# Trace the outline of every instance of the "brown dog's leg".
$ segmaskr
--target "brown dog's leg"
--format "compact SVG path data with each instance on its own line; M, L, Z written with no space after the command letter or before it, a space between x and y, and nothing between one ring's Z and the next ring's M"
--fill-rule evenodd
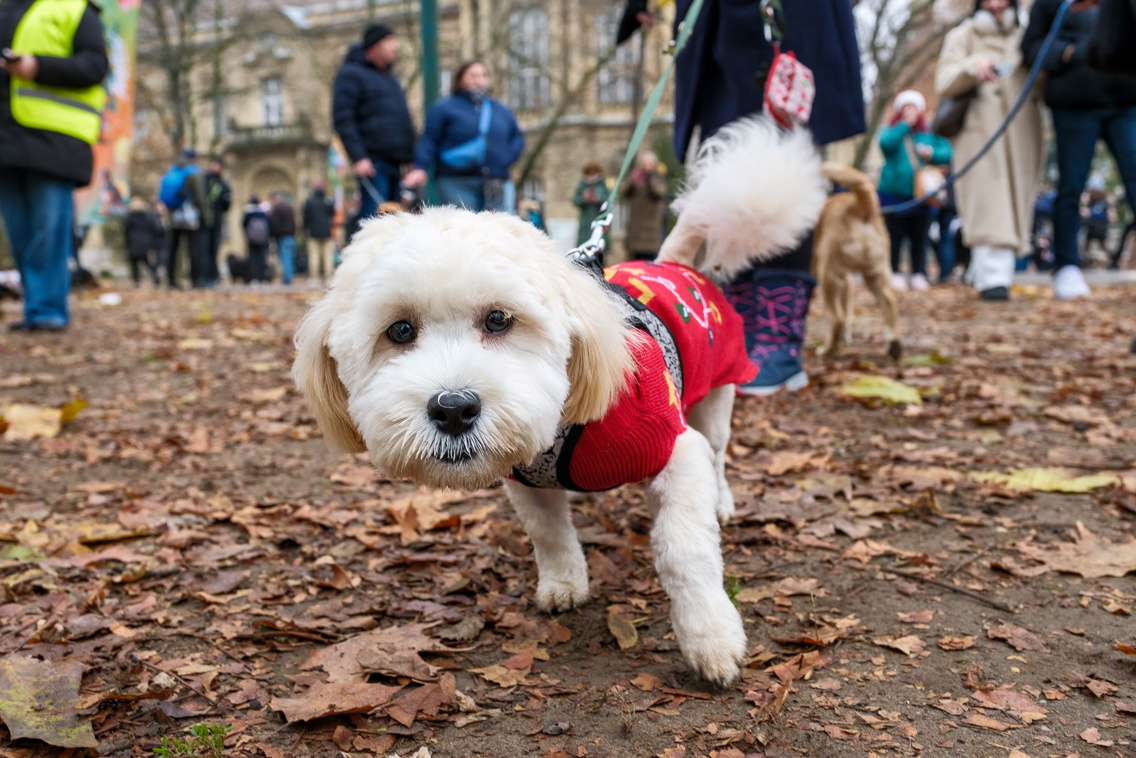
M820 279L822 294L826 310L831 320L831 329L828 341L819 353L827 359L834 357L842 346L848 315L848 283L846 275L834 275L823 271Z
M898 322L898 313L895 295L886 276L880 275L868 275L865 279L866 284L875 297L881 309L885 323L885 337L888 341L888 356L897 361L902 355L902 346Z

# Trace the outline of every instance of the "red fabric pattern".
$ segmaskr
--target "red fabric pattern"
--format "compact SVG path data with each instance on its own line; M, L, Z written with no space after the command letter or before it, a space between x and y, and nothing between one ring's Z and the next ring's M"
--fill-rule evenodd
M749 382L758 372L746 355L742 321L715 285L696 271L678 264L624 263L605 269L605 276L660 317L674 336L683 361L683 392L680 399L659 345L649 338L632 347L638 368L627 390L603 418L586 425L572 453L569 470L573 483L582 490L597 491L644 480L660 473L670 459L676 437L686 429L685 412L706 397L710 390L722 385Z

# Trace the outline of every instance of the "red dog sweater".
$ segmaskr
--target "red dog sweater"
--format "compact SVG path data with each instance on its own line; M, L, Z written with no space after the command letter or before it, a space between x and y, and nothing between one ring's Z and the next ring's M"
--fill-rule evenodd
M692 268L677 264L636 262L615 265L603 271L608 284L621 294L629 323L651 338L631 342L636 368L623 393L604 417L591 423L563 427L554 445L528 466L514 468L514 478L528 486L598 492L658 475L670 459L677 436L686 430L685 413L705 398L711 390L722 385L749 382L758 372L746 355L742 320L713 283Z

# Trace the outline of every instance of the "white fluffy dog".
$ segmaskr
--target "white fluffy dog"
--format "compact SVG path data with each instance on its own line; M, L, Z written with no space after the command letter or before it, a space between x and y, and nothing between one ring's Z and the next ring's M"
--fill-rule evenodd
M706 145L682 200L679 224L655 264L622 264L607 270L608 283L563 255L537 229L509 215L443 208L373 219L356 235L327 293L307 314L297 332L294 377L332 448L367 453L386 475L440 487L476 488L501 479L534 547L539 577L536 598L540 608L564 610L586 602L589 587L585 557L573 526L566 489L597 490L650 478L649 492L659 506L651 540L660 580L671 601L671 620L684 657L699 675L718 683L736 680L748 649L742 621L723 588L719 525L733 514L733 500L723 471L735 382L755 373L744 354L740 319L709 280L690 267L703 242L707 245L701 271L723 278L796 243L814 224L825 199L825 185L813 145L805 132L783 133L757 119L730 126Z

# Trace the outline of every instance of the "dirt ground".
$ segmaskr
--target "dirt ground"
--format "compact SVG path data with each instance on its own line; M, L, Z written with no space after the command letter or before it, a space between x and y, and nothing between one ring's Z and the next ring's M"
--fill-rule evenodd
M363 459L330 455L290 381L291 333L313 292L125 293L120 306L83 296L68 334L0 336L1 412L15 418L12 403L57 408L82 397L87 403L74 420L27 441L13 422L0 443L0 714L12 732L48 715L76 726L77 755L141 756L203 724L226 727L225 756L427 756L718 756L1012 756L1135 756L1136 739L1136 361L1127 351L1136 329L1136 289L1098 289L1091 303L1057 304L1046 289L1024 289L1008 304L981 304L964 288L901 295L906 359L887 361L875 309L859 291L851 346L829 364L808 356L812 386L792 397L738 401L729 471L740 512L722 532L728 586L745 618L752 653L741 684L717 690L691 676L674 642L648 544L651 516L639 486L590 497L575 509L591 570L591 603L551 618L533 605L536 566L501 490L437 494L380 478ZM61 725L47 724L47 742L0 732L0 756L64 755ZM882 376L902 383L906 403L852 396ZM818 342L827 324L815 302L809 337Z

